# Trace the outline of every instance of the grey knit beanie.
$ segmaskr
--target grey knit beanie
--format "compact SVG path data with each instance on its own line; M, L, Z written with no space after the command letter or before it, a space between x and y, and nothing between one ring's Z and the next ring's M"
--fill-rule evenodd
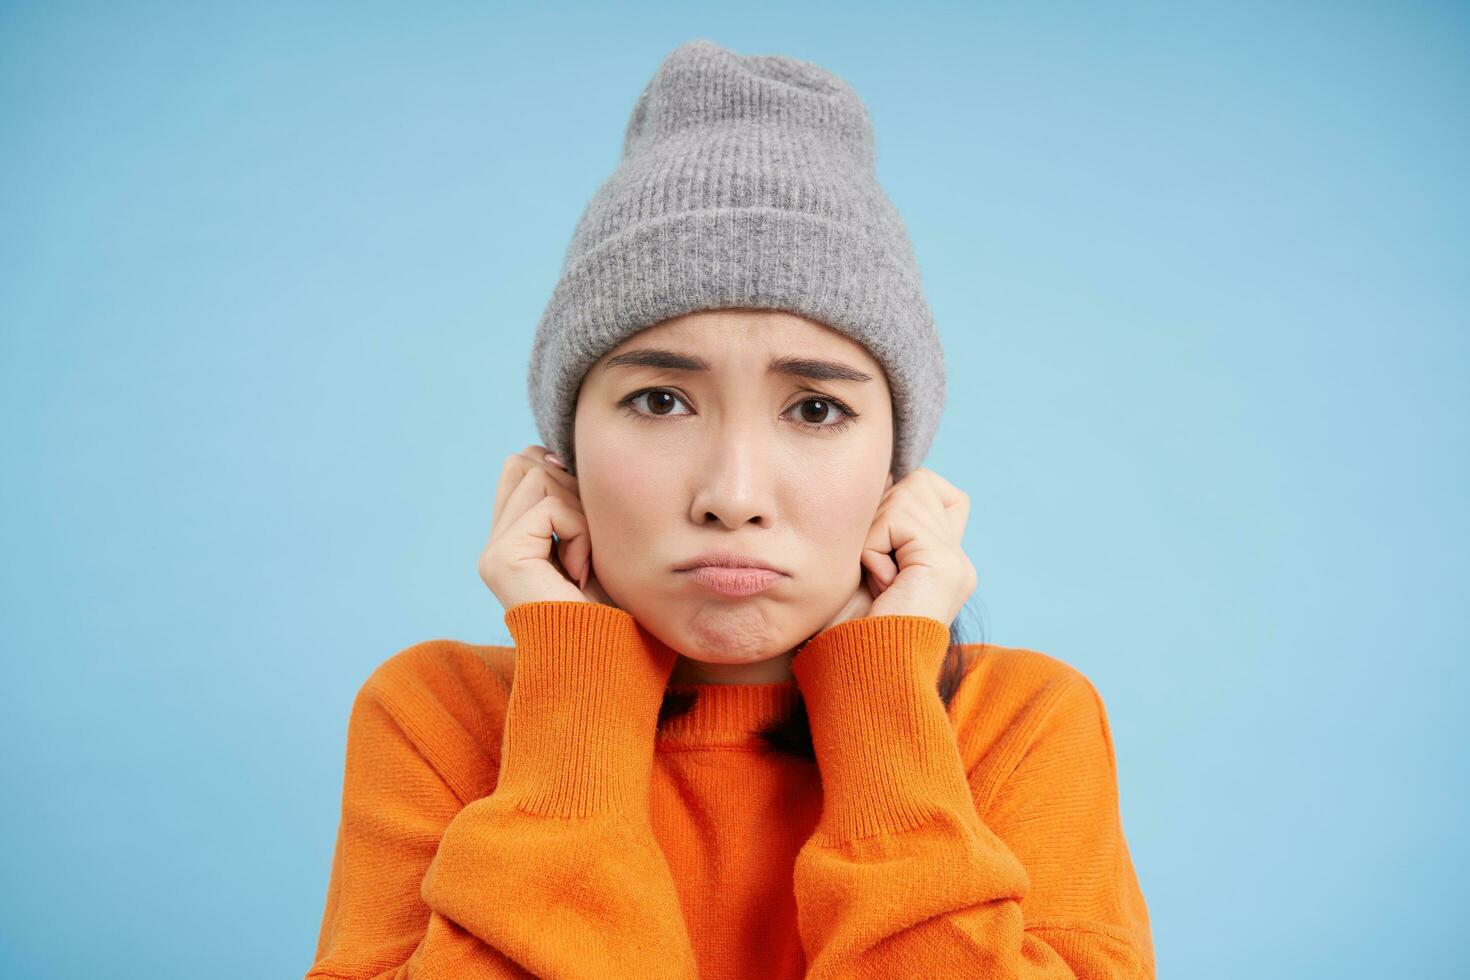
M580 383L590 366L628 337L661 321L700 310L740 307L784 310L817 321L861 343L886 370L895 418L894 481L920 466L935 433L947 391L943 353L905 226L876 180L874 134L866 108L850 84L813 63L782 56L737 54L707 39L694 39L669 53L637 100L625 132L620 163L591 199L574 231L556 287L536 329L528 374L530 402L542 440L576 473L572 425Z

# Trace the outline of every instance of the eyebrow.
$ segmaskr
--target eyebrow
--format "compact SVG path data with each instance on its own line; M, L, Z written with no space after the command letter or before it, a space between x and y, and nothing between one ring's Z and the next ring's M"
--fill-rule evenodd
M844 381L865 382L873 380L871 374L840 362L811 358L789 357L777 357L769 361L767 373L785 374L813 381ZM617 366L646 367L677 371L706 372L711 370L710 364L700 357L662 348L643 348L622 353L608 359L603 366L603 370Z

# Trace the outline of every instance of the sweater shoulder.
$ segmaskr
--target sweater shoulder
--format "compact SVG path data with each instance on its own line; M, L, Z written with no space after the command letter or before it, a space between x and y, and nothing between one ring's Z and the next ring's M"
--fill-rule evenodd
M972 643L964 644L965 671L952 699L950 712L966 769L980 807L1025 755L1067 719L1061 716L1079 713L1101 713L1101 700L1091 680L1078 668L1055 656L1029 648Z
M514 674L514 647L482 645L451 639L430 639L402 648L375 667L360 687L359 698L370 698L377 702L466 803L493 791L498 765L505 715Z

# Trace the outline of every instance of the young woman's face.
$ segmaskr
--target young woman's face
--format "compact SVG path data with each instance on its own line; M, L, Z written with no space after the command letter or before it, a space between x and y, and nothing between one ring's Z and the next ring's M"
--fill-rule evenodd
M837 613L861 582L860 553L890 476L893 429L891 395L884 371L862 345L817 322L784 311L729 309L693 313L644 329L609 352L586 374L579 392L575 420L575 465L598 581L613 601L682 656L670 682L759 683L788 679L790 653ZM784 573L766 590L739 596L720 593L685 570L696 557L714 550L756 557ZM809 377L771 369L772 361L833 362L852 377ZM678 355L686 365L649 363L652 350Z

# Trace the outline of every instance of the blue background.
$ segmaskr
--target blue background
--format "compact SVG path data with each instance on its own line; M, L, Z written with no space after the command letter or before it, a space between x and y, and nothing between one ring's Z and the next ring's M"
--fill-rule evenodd
M1161 977L1465 977L1470 961L1461 935L1466 857L1467 450L1470 17L1464 5L1427 3L725 4L12 4L0 7L0 414L3 419L3 651L0 974L9 977L291 977L311 965L339 812L346 725L353 694L378 662L425 638L507 643L500 606L476 574L503 457L539 440L525 398L528 346L581 208L614 165L632 102L667 52L690 37L815 61L850 80L868 104L877 132L879 179L907 221L952 371L947 413L926 463L973 497L965 548L977 566L985 640L1046 651L1083 669L1102 693L1115 735L1124 825L1152 916Z

